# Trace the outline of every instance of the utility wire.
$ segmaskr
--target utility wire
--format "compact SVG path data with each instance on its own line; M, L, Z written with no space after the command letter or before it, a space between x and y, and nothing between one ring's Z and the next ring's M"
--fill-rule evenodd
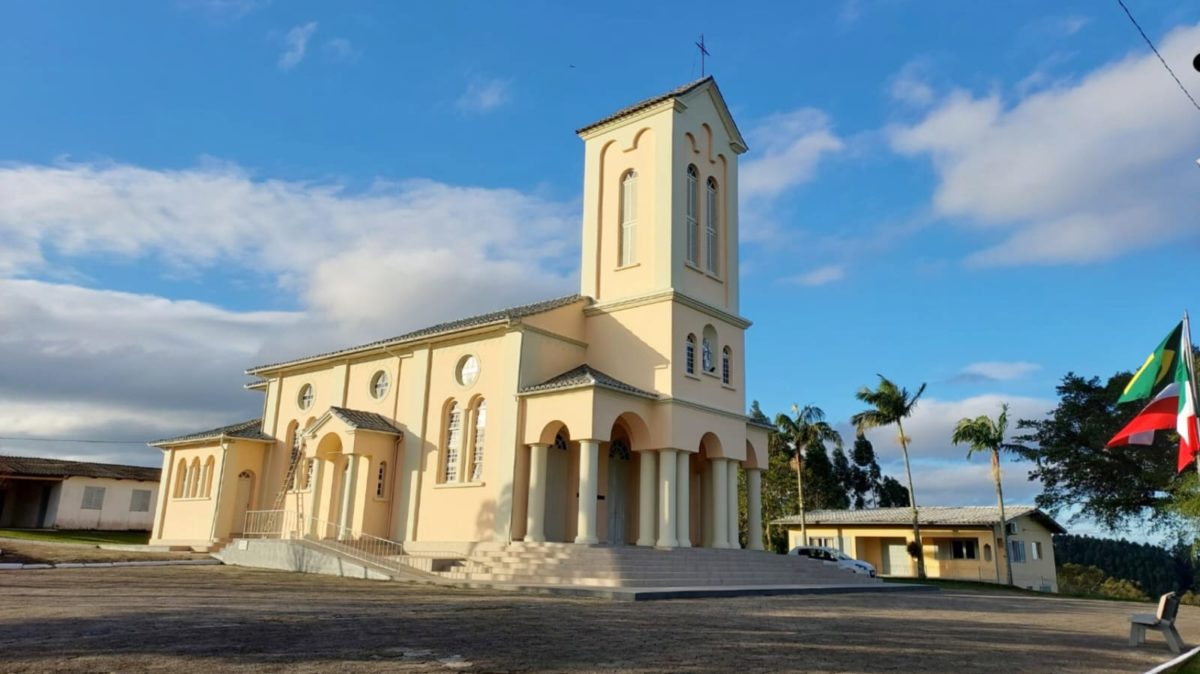
M1187 97L1195 108L1200 112L1200 105L1179 79L1152 42L1125 4L1123 0L1116 0L1122 9L1160 61L1165 69L1169 73L1181 90Z
M17 441L44 442L59 442L74 443L97 444L139 445L146 445L147 441L112 441L89 439L48 438L44 437L26 437L0 436L0 440Z

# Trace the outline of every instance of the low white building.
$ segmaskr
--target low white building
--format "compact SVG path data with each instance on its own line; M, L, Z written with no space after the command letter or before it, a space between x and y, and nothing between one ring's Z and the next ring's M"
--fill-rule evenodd
M44 458L0 456L0 528L46 528L69 529L148 530L152 527L161 469L133 466L71 461Z

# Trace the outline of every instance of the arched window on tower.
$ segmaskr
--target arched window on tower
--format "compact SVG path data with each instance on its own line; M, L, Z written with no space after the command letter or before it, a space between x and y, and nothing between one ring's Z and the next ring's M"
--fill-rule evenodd
M636 263L636 253L635 249L637 216L637 174L633 169L623 175L621 182L621 208L619 266L627 266Z
M698 215L698 209L699 191L698 187L699 175L695 165L688 165L687 170L686 207L686 260L693 265L699 265L699 251L700 237Z
M729 346L725 346L722 351L722 383L726 385L730 385L731 379L731 350Z
M716 180L711 177L707 180L706 201L706 211L705 215L706 225L706 270L715 275L719 273L718 264L719 244L718 235L719 229L718 188Z
M215 458L210 456L204 463L202 478L202 489L204 498L211 497L212 486L215 470Z
M188 477L187 498L195 498L199 496L200 475L201 467L200 462L198 458L194 458L189 466Z
M459 478L459 462L462 437L462 412L457 402L451 402L447 410L446 418L445 445L443 449L443 463L442 482L447 483L457 482Z
M187 476L187 465L185 459L180 459L176 471L176 482L174 492L174 498L183 498L186 492Z
M486 400L480 399L474 408L472 414L473 420L472 447L469 466L469 481L476 482L482 479L486 432L487 416L487 409Z
M689 334L686 339L685 350L685 365L687 374L695 375L696 347L696 338L694 334Z

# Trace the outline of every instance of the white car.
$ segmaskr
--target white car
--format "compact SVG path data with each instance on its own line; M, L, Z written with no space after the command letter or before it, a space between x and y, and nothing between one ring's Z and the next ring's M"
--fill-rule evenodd
M827 562L836 563L838 567L852 572L856 574L868 575L872 578L876 576L876 568L869 563L855 559L838 550L832 548L816 546L798 546L789 551L789 555L800 555Z

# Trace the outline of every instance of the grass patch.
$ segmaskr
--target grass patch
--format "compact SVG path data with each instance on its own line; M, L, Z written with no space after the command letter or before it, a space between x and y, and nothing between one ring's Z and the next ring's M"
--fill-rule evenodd
M1024 588L992 583L973 581L956 580L929 578L922 580L914 578L887 578L882 580L887 583L928 585L948 590L966 590L999 593L1013 593L1029 595L1058 597L1059 595L1031 590Z
M104 531L82 530L58 530L0 529L0 538L52 543L71 543L96 545L101 544L147 544L149 539L149 532L143 531Z

